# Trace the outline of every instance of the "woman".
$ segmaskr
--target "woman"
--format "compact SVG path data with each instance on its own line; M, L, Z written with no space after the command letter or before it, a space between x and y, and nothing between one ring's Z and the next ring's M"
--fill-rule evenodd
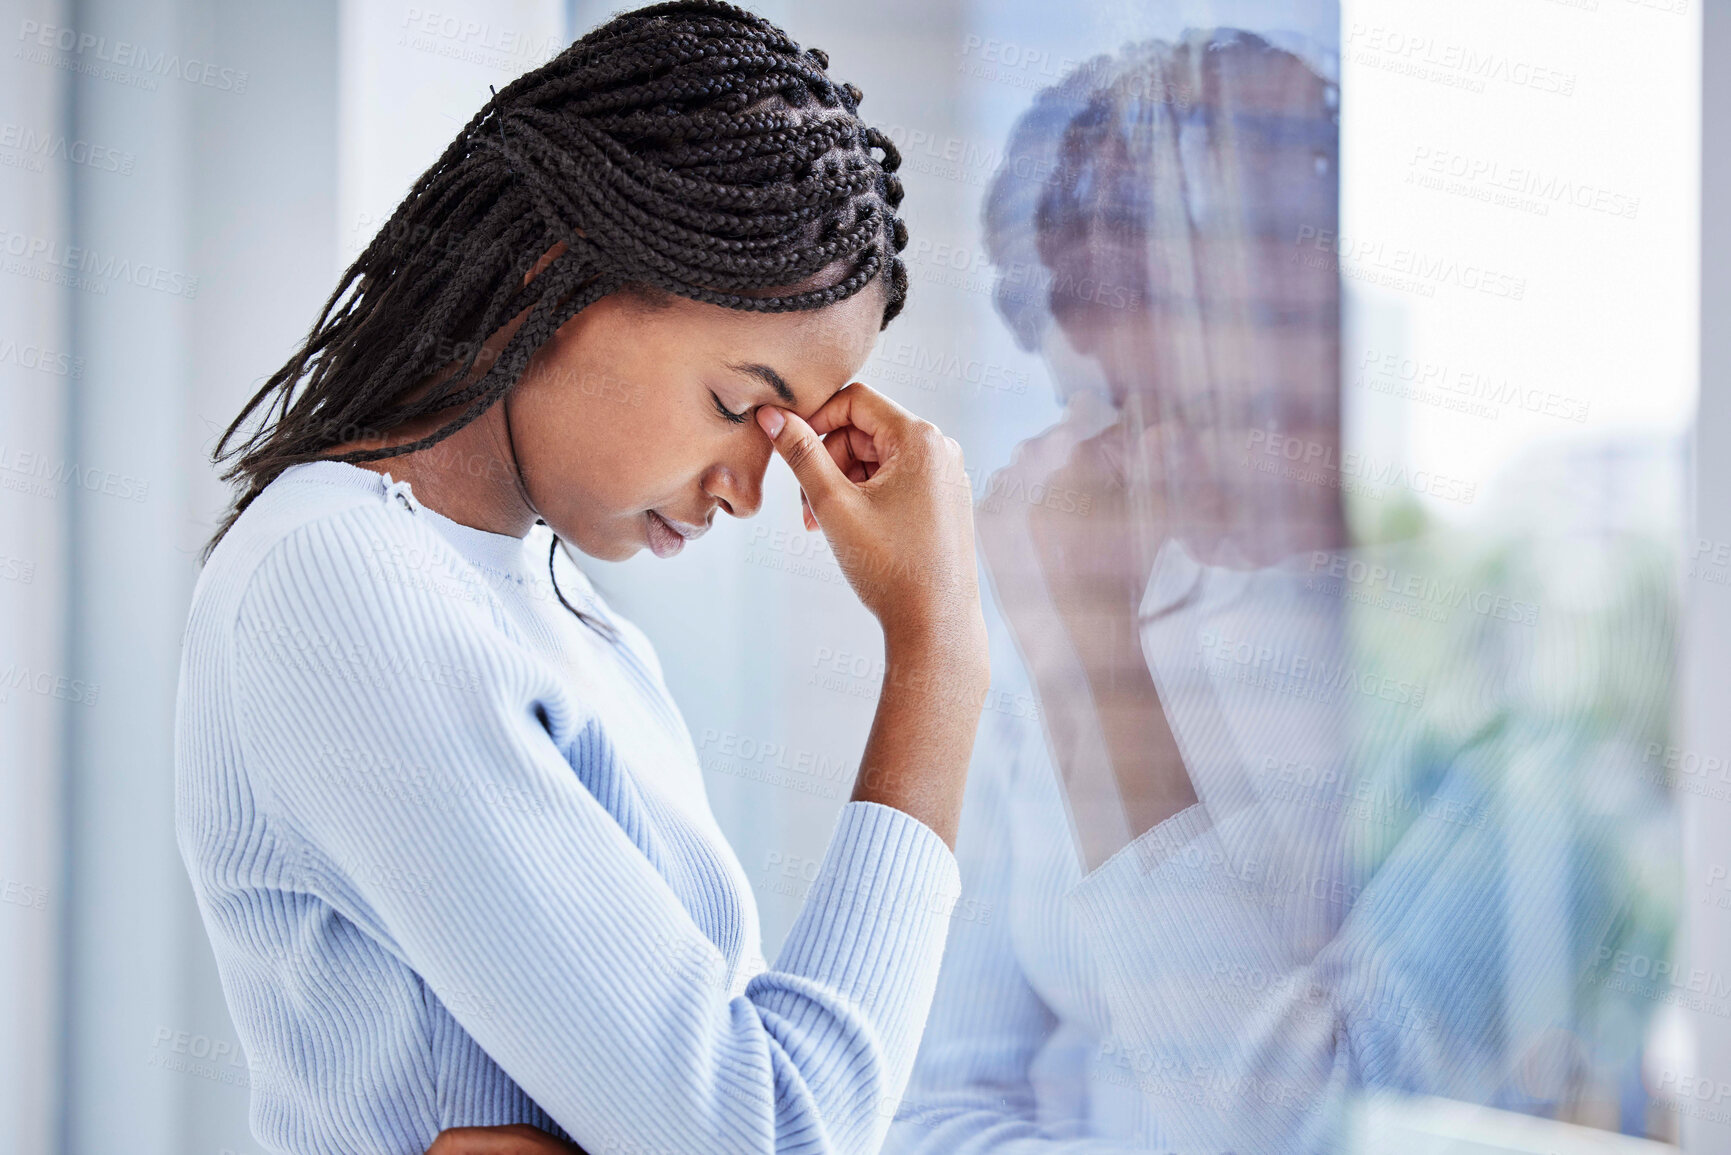
M692 1L621 15L497 94L415 186L336 291L302 349L253 397L217 448L240 494L199 578L186 639L177 724L177 833L253 1074L252 1127L271 1151L422 1152L444 1129L519 1124L484 1137L494 1148L536 1128L595 1152L874 1151L907 1078L933 989L957 874L950 849L988 665L974 573L970 500L955 443L851 379L905 296L896 151L857 118L858 90L828 79L826 58L738 8ZM806 905L773 966L756 969L758 921L744 873L709 812L693 747L644 636L605 607L562 547L608 559L677 553L721 512L754 514L772 445L789 464L855 590L884 627L888 675L857 783Z

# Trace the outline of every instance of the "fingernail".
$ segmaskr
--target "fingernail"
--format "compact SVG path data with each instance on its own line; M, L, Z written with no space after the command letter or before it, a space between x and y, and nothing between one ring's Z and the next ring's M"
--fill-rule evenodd
M778 408L772 406L764 405L758 408L756 412L757 419L760 426L772 440L778 437L785 423L785 414Z

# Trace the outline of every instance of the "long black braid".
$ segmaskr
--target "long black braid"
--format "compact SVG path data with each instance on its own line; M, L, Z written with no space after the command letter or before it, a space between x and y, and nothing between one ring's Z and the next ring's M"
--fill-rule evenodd
M829 79L825 52L801 48L776 26L742 9L712 0L676 0L620 15L495 94L428 170L345 274L301 348L252 396L212 454L238 493L208 552L269 482L291 465L314 460L373 461L427 449L476 419L508 391L539 347L581 309L614 291L660 292L747 311L813 310L847 298L882 276L887 289L883 326L901 311L907 289L898 152L886 135L859 120L860 89ZM425 437L397 445L332 454L333 447L460 406L459 414ZM486 338L527 308L528 316L483 372L474 375ZM525 286L524 275L560 241L566 249ZM817 275L840 261L842 272L816 284Z

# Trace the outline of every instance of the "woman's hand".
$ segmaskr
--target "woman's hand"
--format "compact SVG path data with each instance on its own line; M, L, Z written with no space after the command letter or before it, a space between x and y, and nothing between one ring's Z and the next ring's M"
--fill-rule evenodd
M427 1150L426 1155L584 1155L580 1147L559 1140L546 1133L528 1125L515 1124L489 1127L461 1127L444 1130Z
M943 634L946 643L968 647L969 655L984 659L984 635L977 586L971 492L959 445L932 425L858 382L839 391L806 422L786 409L759 407L758 420L800 483L812 522L822 529L843 572L860 599L879 620L888 636Z
M800 483L809 509L856 594L881 623L885 639L885 681L852 798L896 807L923 822L953 848L969 756L990 677L985 630L978 594L970 487L956 441L857 382L840 391L806 421L786 410L761 406L757 419Z

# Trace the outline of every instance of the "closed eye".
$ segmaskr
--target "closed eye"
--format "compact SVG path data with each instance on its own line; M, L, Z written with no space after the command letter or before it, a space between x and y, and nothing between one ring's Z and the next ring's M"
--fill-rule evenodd
M738 425L746 422L749 411L745 413L737 413L727 409L718 396L711 390L711 395L715 408L719 415L731 423Z

